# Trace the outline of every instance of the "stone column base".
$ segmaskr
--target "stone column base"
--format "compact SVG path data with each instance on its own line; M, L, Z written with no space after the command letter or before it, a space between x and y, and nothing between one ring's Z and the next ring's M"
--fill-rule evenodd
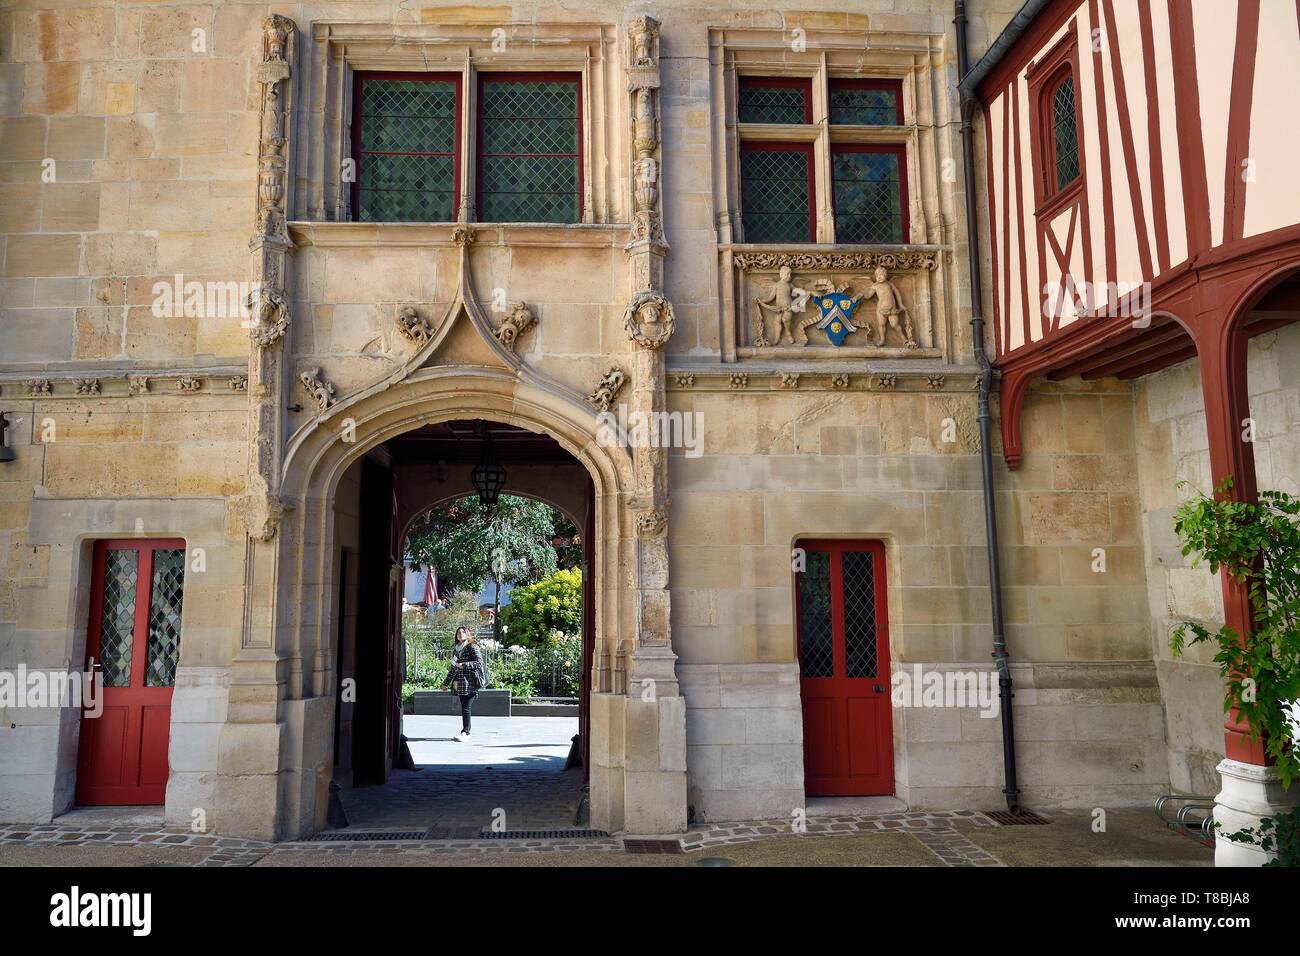
M1300 804L1300 785L1284 790L1274 768L1225 759L1216 768L1221 777L1221 790L1217 796L1214 814L1216 838L1215 865L1221 867L1261 866L1276 856L1255 845L1227 840L1224 835L1248 828L1257 829L1262 818L1280 814Z

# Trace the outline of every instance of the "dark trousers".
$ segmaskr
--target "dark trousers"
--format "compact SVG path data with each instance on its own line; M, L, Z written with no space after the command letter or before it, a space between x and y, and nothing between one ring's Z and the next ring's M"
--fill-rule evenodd
M472 702L478 692L474 692L460 697L460 703L463 728L463 732L469 733L471 729L471 712Z

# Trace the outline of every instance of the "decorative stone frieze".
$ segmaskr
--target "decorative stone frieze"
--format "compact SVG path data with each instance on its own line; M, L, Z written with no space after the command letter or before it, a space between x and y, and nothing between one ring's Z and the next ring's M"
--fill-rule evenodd
M846 373L835 373L830 376L830 386L834 389L848 389L850 382L850 376Z
M149 376L143 375L134 375L128 377L128 391L130 395L137 396L149 393L150 389L150 380Z
M52 382L48 379L29 379L24 381L23 385L28 396L49 396L52 392Z
M879 389L894 389L897 384L897 376L892 374L877 376L875 380L875 387Z
M748 387L749 381L749 376L745 373L731 373L730 378L730 387L734 389L742 389Z
M926 385L928 389L936 390L943 389L945 382L945 377L942 375L932 375L927 377Z
M228 383L231 390L237 392L246 392L249 378L245 375L237 375L229 378Z
M77 394L87 396L100 394L101 388L99 379L95 378L88 378L86 379L75 379L74 384Z
M795 389L799 387L800 373L780 373L778 384L781 389Z
M695 375L690 373L677 373L674 377L675 384L680 388L691 388L695 383Z
M184 393L198 393L202 388L202 379L196 376L190 376L186 375L178 378L175 383L176 389Z
M797 271L864 271L881 266L890 270L932 270L938 267L935 254L930 252L859 252L794 253L788 252L737 252L733 254L734 265L743 271L775 271L784 267Z

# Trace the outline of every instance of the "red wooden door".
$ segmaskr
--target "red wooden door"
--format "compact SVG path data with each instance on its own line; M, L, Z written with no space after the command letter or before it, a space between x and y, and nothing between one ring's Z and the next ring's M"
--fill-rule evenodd
M99 718L84 714L80 732L77 798L81 805L139 805L163 803L168 776L168 750L171 704L180 646L185 557L184 541L171 539L97 541L94 552L90 617L87 640L87 666L102 678L103 711Z
M876 541L809 540L797 542L806 554L806 569L796 574L797 637L804 728L805 788L807 795L893 795L894 785L886 583L883 545Z

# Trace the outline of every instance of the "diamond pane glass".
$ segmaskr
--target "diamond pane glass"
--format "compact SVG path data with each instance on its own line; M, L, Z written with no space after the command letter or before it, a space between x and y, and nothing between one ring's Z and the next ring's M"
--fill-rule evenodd
M747 148L741 151L741 169L744 235L746 243L781 242L810 242L809 175L809 154L804 151Z
M869 152L834 150L832 160L836 237L840 243L903 243L903 208L899 155L893 152Z
M843 580L846 676L852 678L871 678L876 676L877 668L876 618L874 600L873 555L869 552L844 552L843 557Z
M174 685L179 652L185 549L160 549L154 551L147 661L145 685L151 687L169 687Z
M807 107L808 87L803 85L797 86L771 86L745 82L742 78L738 95L738 119L743 123L805 124L807 120Z
M445 222L455 220L455 144L457 101L455 82L364 79L361 97L361 145L358 163L359 217L362 221L400 222L405 221Z
M483 81L481 99L480 222L534 222L575 223L579 221L579 156L578 81L533 81L512 79Z
M825 552L807 551L806 555L807 563L805 570L797 575L798 589L800 660L801 676L805 678L827 678L833 676L833 634L831 612L830 571L830 555Z
M836 125L898 125L898 91L894 89L866 89L832 85L830 91L830 122Z
M133 549L112 549L105 553L103 605L101 610L100 657L105 687L130 687L138 566L138 552Z
M1056 185L1058 190L1073 181L1080 175L1075 105L1075 93L1072 77L1066 77L1053 94L1053 129L1056 164Z

